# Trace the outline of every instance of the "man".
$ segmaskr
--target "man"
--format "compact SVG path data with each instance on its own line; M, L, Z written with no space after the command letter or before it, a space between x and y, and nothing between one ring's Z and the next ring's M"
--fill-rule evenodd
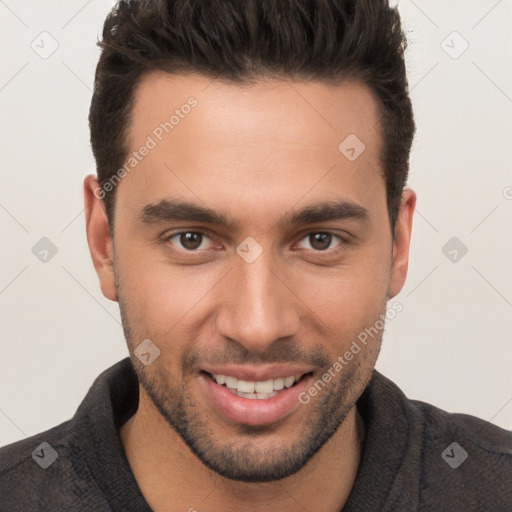
M415 130L403 59L405 43L397 11L381 0L144 1L122 1L106 20L90 113L91 140L99 174L84 181L87 238L103 294L119 304L130 356L99 375L73 419L50 430L0 449L0 510L5 511L71 510L120 511L429 511L512 510L512 434L476 418L407 399L397 386L374 370L386 321L400 310L400 303L391 301L404 286L416 193L405 187L409 154Z

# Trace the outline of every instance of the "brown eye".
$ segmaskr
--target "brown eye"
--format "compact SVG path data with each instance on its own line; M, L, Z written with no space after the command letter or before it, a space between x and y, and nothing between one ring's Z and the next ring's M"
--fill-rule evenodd
M168 241L179 249L188 251L192 252L198 249L205 249L209 247L209 243L211 246L211 240L207 236L200 232L185 231L183 232L177 233L167 238Z
M312 232L302 239L299 246L302 248L308 249L316 251L325 251L333 248L332 246L334 241L338 240L338 246L342 244L343 240L340 236L327 232Z
M310 239L310 243L312 247L316 250L324 250L328 248L332 240L332 236L328 233L317 233L309 235Z
M180 234L180 242L184 248L191 250L196 249L201 245L202 239L202 235L198 233L187 232Z

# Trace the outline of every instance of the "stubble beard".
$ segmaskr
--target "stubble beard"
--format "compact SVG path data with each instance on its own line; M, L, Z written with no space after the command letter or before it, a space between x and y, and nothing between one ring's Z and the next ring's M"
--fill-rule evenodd
M237 435L233 435L232 427L223 427L195 401L187 386L187 377L177 381L160 362L164 359L159 357L149 366L144 366L134 355L137 337L128 317L126 309L118 289L118 298L125 337L130 351L132 362L140 384L154 406L166 421L204 465L218 474L232 480L251 483L276 481L292 475L302 469L334 435L346 419L371 377L380 346L380 339L372 341L377 344L371 350L363 351L348 365L306 405L300 406L309 408L308 412L297 411L305 418L304 423L295 439L269 445L263 441L279 428L274 425L261 426L239 425ZM316 381L327 371L329 364L314 375Z

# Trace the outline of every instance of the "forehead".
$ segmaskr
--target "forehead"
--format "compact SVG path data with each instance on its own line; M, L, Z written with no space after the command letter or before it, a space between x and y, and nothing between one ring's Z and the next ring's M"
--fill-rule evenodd
M378 110L377 103L370 89L360 82L348 81L335 85L317 81L295 82L291 80L266 79L250 84L237 84L217 80L197 74L175 75L159 72L153 72L143 78L135 90L130 133L134 140L145 135L163 122L170 120L173 113L178 114L180 121L188 116L185 106L192 97L198 103L188 123L194 129L201 128L202 134L206 136L238 139L245 138L247 142L257 143L266 138L261 128L277 123L280 128L272 135L279 135L276 143L290 143L303 141L330 144L354 132L372 151L374 142L378 142ZM180 133L187 130L183 129L173 131L173 137L179 138ZM287 130L281 130L286 124Z
M143 79L136 89L128 136L130 155L146 146L151 147L127 174L120 187L127 190L134 207L152 202L165 192L197 199L203 199L215 208L214 202L225 203L231 193L231 203L252 201L261 204L276 199L296 201L306 194L326 196L336 191L364 204L374 192L382 195L384 183L379 159L380 153L379 118L377 103L369 89L360 83L349 82L333 85L315 81L304 82L270 79L247 85L240 85L216 80L196 74L178 75L151 73Z

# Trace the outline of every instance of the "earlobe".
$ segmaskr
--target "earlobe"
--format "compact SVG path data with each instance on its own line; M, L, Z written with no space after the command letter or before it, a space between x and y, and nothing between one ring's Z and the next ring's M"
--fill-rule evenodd
M102 292L105 297L113 301L117 301L117 293L115 285L114 268L114 255L112 239L111 239L104 201L99 193L100 189L95 175L88 175L84 180L84 201L87 239L93 263L99 279Z
M401 203L394 229L393 252L393 256L389 294L389 299L395 296L400 292L404 285L407 273L409 258L409 251L412 229L413 215L416 203L416 194L412 189L406 188L402 194Z

